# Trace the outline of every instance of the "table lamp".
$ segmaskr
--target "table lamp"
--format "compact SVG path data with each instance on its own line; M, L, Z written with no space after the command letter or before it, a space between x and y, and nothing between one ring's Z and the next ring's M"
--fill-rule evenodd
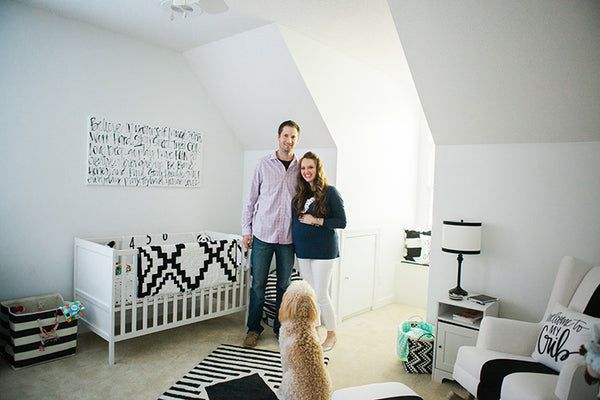
M457 260L458 262L457 287L449 290L449 298L455 300L460 300L469 293L460 287L461 278L461 267L463 259L463 254L470 254L468 255L480 254L481 242L481 232L482 222L464 222L462 219L460 222L452 221L443 221L442 234L442 243L441 247L443 252L458 254Z

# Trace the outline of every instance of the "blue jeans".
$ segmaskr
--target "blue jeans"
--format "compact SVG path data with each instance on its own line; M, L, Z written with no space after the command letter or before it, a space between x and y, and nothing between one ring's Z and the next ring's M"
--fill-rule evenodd
M264 329L261 325L267 280L273 255L275 252L276 260L277 292L276 293L276 316L273 329L276 334L279 334L280 323L278 319L278 313L282 298L284 293L291 281L291 275L294 263L294 244L272 244L261 241L253 236L251 259L252 282L250 293L247 326L249 332L256 332L260 334Z

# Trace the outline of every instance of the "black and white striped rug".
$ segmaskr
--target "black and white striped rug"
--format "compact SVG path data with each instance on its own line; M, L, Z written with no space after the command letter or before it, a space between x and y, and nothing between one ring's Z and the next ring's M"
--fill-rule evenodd
M269 388L276 392L281 382L282 373L279 352L253 348L254 349L225 344L220 345L201 362L179 380L158 398L160 400L183 399L210 400L205 387L258 374ZM325 365L329 358L325 357Z

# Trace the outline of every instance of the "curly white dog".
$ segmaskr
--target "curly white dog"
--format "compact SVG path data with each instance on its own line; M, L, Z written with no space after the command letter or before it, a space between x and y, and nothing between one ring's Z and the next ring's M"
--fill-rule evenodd
M281 400L330 400L332 393L332 387L329 375L325 367L323 351L316 328L316 324L318 316L317 300L314 290L306 281L299 280L292 282L284 294L280 308L279 315L281 326L279 340L283 375L279 395Z

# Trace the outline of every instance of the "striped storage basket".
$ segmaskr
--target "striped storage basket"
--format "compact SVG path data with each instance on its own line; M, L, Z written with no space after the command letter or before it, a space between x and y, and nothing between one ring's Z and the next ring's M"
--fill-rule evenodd
M45 295L5 301L0 303L0 339L3 343L5 355L11 367L15 369L40 363L75 354L77 342L77 319L67 322L62 312L56 309L66 303L60 294Z

